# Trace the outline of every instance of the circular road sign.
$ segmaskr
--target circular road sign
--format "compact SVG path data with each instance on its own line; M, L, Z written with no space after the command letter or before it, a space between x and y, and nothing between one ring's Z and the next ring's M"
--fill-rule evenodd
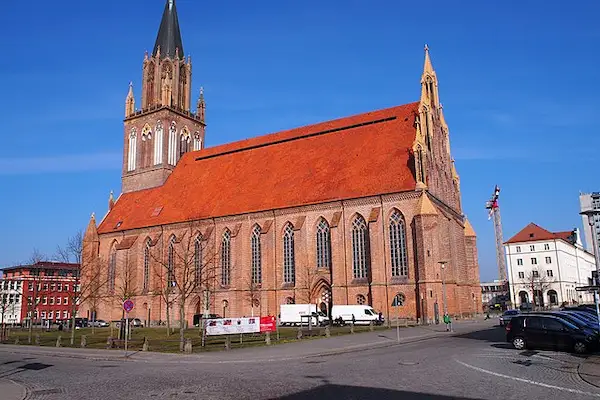
M128 299L123 303L123 309L127 312L129 313L134 307L134 304L132 300Z

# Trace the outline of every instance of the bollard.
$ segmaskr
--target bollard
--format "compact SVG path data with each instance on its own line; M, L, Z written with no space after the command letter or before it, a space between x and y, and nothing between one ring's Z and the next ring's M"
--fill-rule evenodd
M111 349L112 347L112 337L109 337L107 338L106 349Z
M37 334L35 336L35 344L39 346L40 344L40 336L41 335Z
M193 349L192 344L192 343L191 339L187 338L185 343L184 350L185 353L187 354L191 354Z
M85 348L87 345L87 337L86 335L82 335L81 338L81 348Z
M325 335L328 339L331 335L330 327L328 324L325 328Z
M302 330L300 327L297 332L297 338L298 340L302 339L303 333L302 335Z
M149 351L149 341L147 337L144 337L143 348L142 346L142 351Z
M369 327L370 331L374 331L374 325L373 321L370 321L370 325Z
M353 334L355 333L354 328L354 322L352 322L350 327L350 331L352 335Z
M56 343L56 347L61 347L61 344L62 336L59 335L57 338Z
M19 345L19 337L16 337L15 340L14 344L17 345Z
M270 332L266 332L265 341L266 345L271 345L271 339Z
M225 341L225 350L231 350L231 340L230 336L226 336Z

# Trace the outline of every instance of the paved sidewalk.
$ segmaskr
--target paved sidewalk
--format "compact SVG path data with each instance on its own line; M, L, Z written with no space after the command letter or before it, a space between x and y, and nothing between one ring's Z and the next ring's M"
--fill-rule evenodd
M596 355L591 355L580 364L578 368L578 373L581 378L588 383L597 387L600 387L600 356Z
M26 395L26 391L24 387L12 381L6 379L0 378L0 397L4 400L23 400Z
M385 347L425 340L440 337L458 335L478 330L491 328L495 322L489 321L476 320L454 322L454 333L446 332L444 324L406 328L400 328L400 342L397 341L397 333L395 328L377 331L337 336L328 338L310 339L276 345L245 348L228 351L197 353L189 355L167 353L145 352L129 352L126 359L123 350L115 350L43 347L19 345L0 345L0 354L5 353L58 357L67 357L111 361L122 360L144 362L150 362L231 363L237 363L294 359L330 355L375 348Z

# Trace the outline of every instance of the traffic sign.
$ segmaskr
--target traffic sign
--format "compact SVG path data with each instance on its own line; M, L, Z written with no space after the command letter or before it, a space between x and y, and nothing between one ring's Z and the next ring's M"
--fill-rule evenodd
M405 296L402 294L397 294L394 298L394 299L391 305L393 307L398 307L403 305L405 300Z
M134 304L132 300L128 299L124 301L123 305L123 309L128 313L134 308Z
M596 291L600 290L600 286L584 286L580 287L575 287L576 291Z

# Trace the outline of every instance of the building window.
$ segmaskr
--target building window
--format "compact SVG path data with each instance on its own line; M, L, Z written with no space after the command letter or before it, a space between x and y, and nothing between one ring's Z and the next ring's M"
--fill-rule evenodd
M355 279L363 279L368 278L369 272L369 237L367 225L364 219L361 215L357 215L354 220L352 226L352 237L353 259L353 274Z
M50 305L54 305L55 301L55 298L54 297L50 297L49 299L49 303Z
M546 264L551 264L551 257L545 257L545 260Z
M63 305L64 303L64 305L68 305L68 297L64 297Z
M64 310L66 311L63 311L63 319L68 319L69 315L68 317L68 311Z
M547 276L549 277L553 277L553 270L547 270Z
M406 232L404 220L401 214L398 210L394 210L390 218L389 227L392 274L393 277L408 277L408 264L406 240Z
M150 249L152 242L149 237L146 241L144 248L143 272L143 285L142 289L145 294L149 289L150 264Z
M550 245L548 244L544 244L544 250L550 250Z
M56 303L57 305L61 305L62 301L62 298L61 297L57 297L56 299Z
M533 265L537 265L537 258L533 257L532 259L531 257L531 264Z
M252 284L262 284L262 276L261 253L261 230L260 226L256 225L252 228L251 243L251 274Z
M116 265L117 254L114 245L111 250L109 255L108 276L108 288L110 293L114 293L115 287ZM65 290L68 291L68 285L65 285Z
M524 272L518 272L518 277L522 279L525 277Z
M292 297L287 297L285 301L285 304L295 304L295 299Z
M42 299L42 303L43 305L47 305L48 301L47 297L44 296Z
M318 224L317 229L316 241L317 249L317 268L322 268L331 269L331 242L330 229L329 225L325 219L321 218Z
M176 123L173 121L169 129L168 155L168 164L172 165L176 165L177 159L177 142Z
M520 257L518 260L517 258L517 265L521 266L523 265L523 261Z
M198 289L202 282L202 267L203 269L202 260L203 256L202 249L202 235L199 234L196 238L194 244L194 257L195 279L195 285Z
M186 153L190 150L191 139L189 131L186 126L184 127L181 133L180 138L181 143L180 144L180 158Z
M175 249L174 249L176 238L175 240L175 236L171 236L169 241L167 267L167 277L168 287L176 287L175 264Z
M133 171L136 166L137 144L137 132L135 128L132 128L130 132L129 138L128 155L128 171Z
M360 294L356 296L356 298L357 304L362 305L366 304L366 297L364 295Z
M28 291L33 291L33 283L29 282L28 285Z
M157 165L162 164L163 146L163 132L164 132L163 128L162 121L159 120L156 125L155 131L154 150L154 164Z
M231 255L231 234L229 230L226 230L223 234L222 238L221 247L221 284L225 286L230 285Z
M521 252L521 247L520 246L516 246L516 252L519 253Z
M51 283L50 286L50 291L54 292L56 287L55 283Z
M62 283L58 283L57 286L57 291L60 291L58 292L62 291L63 287L62 288Z
M70 285L66 284L64 286L64 291L69 291L69 286Z
M288 223L285 227L284 232L283 244L284 256L284 283L295 284L295 249L294 232L292 224Z
M46 311L41 311L41 319L46 319Z
M530 245L530 251L535 251L535 245Z
M539 276L539 272L537 270L533 270L535 271L532 271L532 275L534 278L538 278Z
M53 319L54 315L53 311L49 311L48 314L48 319L51 320Z

